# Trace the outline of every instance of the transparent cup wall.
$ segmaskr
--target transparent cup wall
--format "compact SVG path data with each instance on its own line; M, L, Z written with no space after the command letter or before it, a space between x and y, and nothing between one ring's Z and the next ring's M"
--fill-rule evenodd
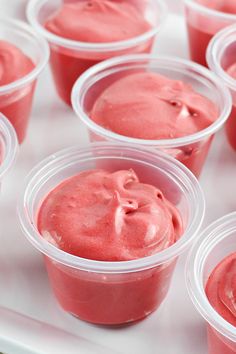
M15 130L11 124L5 116L1 113L0 114L0 187L1 189L1 184L6 174L10 169L14 163L16 159L18 151L18 143L16 134Z
M192 60L201 64L207 66L206 57L206 53L207 47L210 41L215 34L223 28L232 24L236 22L236 15L232 15L212 10L200 5L196 5L197 1L195 0L185 0L185 13L187 28L189 44L190 56Z

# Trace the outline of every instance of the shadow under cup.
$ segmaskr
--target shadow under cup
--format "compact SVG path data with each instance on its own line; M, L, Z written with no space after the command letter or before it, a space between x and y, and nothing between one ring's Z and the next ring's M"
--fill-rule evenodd
M58 301L64 310L83 320L97 324L112 325L126 324L137 321L147 316L160 306L167 294L178 256L186 249L200 228L204 214L204 199L199 184L192 174L183 166L163 153L120 144L96 143L87 148L73 148L65 150L47 159L34 169L29 176L26 188L18 210L22 228L26 236L33 245L45 255L45 261L51 285ZM104 262L85 259L68 254L55 247L42 238L37 229L37 214L44 198L62 181L84 170L90 170L95 168L102 168L112 172L122 169L132 168L138 175L142 182L151 183L159 188L170 201L176 205L182 216L185 231L180 239L173 245L167 249L152 256L131 261L111 262Z
M188 290L191 298L195 306L207 323L208 341L208 350L209 354L236 354L236 328L221 317L214 309L209 302L205 292L205 288L209 277L215 268L221 261L234 252L236 252L236 212L223 217L212 224L201 234L201 236L195 244L189 256L186 268L186 278Z
M91 141L114 141L124 143L131 143L145 147L157 148L167 153L178 160L191 170L197 178L199 177L205 162L210 147L216 131L221 128L228 117L231 110L231 101L230 94L218 78L207 69L192 62L176 58L162 57L157 57L149 55L136 55L132 56L125 56L108 60L95 66L83 74L77 81L72 91L72 103L74 110L79 118L84 122L89 131ZM219 115L216 121L207 128L195 134L180 138L153 140L138 139L120 135L96 124L90 117L90 113L96 101L104 90L112 84L123 77L144 71L157 73L174 80L180 80L191 85L195 91L210 99L218 107Z
M54 34L45 29L44 25L48 18L54 14L63 5L63 0L30 0L27 10L27 15L30 22L48 41L51 49L50 62L52 72L55 84L58 94L63 101L71 106L71 91L74 84L77 79L81 74L92 66L106 59L124 54L139 53L150 53L156 35L160 30L166 18L167 10L164 1L160 0L126 0L130 3L133 4L143 13L143 17L149 22L152 27L148 32L134 38L110 43L91 43L81 42L64 38Z

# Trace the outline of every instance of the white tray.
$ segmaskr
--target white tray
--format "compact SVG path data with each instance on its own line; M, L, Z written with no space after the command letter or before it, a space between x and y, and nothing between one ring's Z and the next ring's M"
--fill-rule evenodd
M184 268L185 256L182 257L177 267L169 295L161 309L142 322L125 328L109 329L91 325L78 320L67 314L58 307L50 289L42 258L25 239L20 230L15 209L18 195L21 189L22 180L32 167L49 154L73 144L82 144L88 141L86 131L70 109L61 102L56 95L48 68L41 77L38 84L28 138L21 148L18 160L2 187L1 205L0 266L0 305L10 310L0 309L0 350L9 354L54 354L120 353L133 354L207 354L206 336L204 323L191 304L186 291L184 280ZM205 225L217 218L236 209L236 200L234 191L236 170L236 154L228 146L223 131L215 139L201 181L207 200L207 211ZM187 46L184 19L177 15L171 14L163 32L159 35L155 49L156 53L187 57ZM0 0L0 14L10 14L18 17L23 15L24 0ZM178 5L178 0L170 0L171 5Z

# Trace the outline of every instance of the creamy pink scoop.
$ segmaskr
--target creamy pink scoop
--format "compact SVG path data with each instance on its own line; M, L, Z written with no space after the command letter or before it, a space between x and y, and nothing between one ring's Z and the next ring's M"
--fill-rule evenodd
M233 253L224 259L213 271L208 280L206 288L206 293L209 300L211 304L218 313L227 321L236 327L236 253Z
M122 170L112 173L102 170L91 170L80 173L66 180L49 193L47 197L43 202L38 215L38 228L43 237L64 251L74 255L89 259L108 261L125 261L149 256L167 248L177 241L183 231L181 218L177 209L167 200L159 189L151 185L141 183L133 170Z
M34 69L34 65L31 59L27 56L19 49L14 45L4 40L0 40L0 86L6 85L19 79L23 77L29 73Z
M206 128L214 122L218 117L218 109L209 99L196 92L190 85L180 81L174 80L155 73L145 72L138 72L128 75L118 80L106 88L97 99L90 113L90 118L99 125L118 134L130 137L144 139L169 139L181 137L193 134Z
M102 42L111 42L124 40L138 36L150 30L152 26L150 23L145 20L144 15L138 6L135 6L135 1L111 0L85 0L72 3L64 3L56 13L55 13L46 21L45 26L47 30L59 36L69 39L85 42L93 42L97 43Z

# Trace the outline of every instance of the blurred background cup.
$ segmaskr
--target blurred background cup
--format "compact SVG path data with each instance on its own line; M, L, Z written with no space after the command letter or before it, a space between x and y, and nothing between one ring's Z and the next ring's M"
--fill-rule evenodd
M35 88L38 76L46 65L48 61L49 53L49 49L46 41L33 31L32 28L23 22L6 18L0 17L0 38L11 43L23 51L23 53L29 57L33 62L35 66L33 70L23 77L15 81L0 87L0 111L7 117L14 127L16 131L19 143L24 141L27 131L32 105Z
M9 170L12 166L16 158L16 157L18 150L18 144L17 137L15 131L13 127L7 118L1 113L0 114L0 183L1 183L5 176L5 175Z
M93 43L81 42L61 37L52 33L45 29L44 25L47 19L59 9L63 5L63 0L30 0L27 9L27 16L29 21L32 25L40 34L46 38L50 45L51 51L50 61L52 73L57 91L62 100L69 105L71 105L71 91L74 84L78 77L87 69L93 65L105 59L123 54L136 53L147 53L151 52L155 37L160 31L165 21L167 13L167 9L164 0L126 0L133 3L144 13L144 17L151 24L152 28L147 32L137 37L121 41L110 43Z
M207 66L206 57L206 50L209 42L214 35L223 28L232 24L236 22L236 14L232 14L218 11L203 5L197 0L184 0L185 13L187 28L189 42L190 56L192 60L201 64Z
M99 141L103 140L142 145L144 147L158 148L166 152L177 159L184 164L198 177L199 177L207 156L213 138L216 131L220 129L228 118L231 111L232 103L229 90L223 85L221 80L207 69L199 65L189 61L177 58L152 56L153 55L134 55L130 56L124 56L108 60L93 67L88 70L78 79L73 88L72 95L72 103L74 110L77 115L87 127L89 131L91 141ZM191 85L195 91L210 99L215 104L218 109L219 113L218 119L207 128L192 135L179 138L152 140L138 139L120 135L96 124L90 117L90 113L94 104L101 93L112 83L124 76L137 72L146 71L158 73L174 80L180 80Z
M229 142L235 151L236 149L236 74L234 78L228 74L227 71L232 65L236 64L236 24L226 28L221 31L211 40L207 50L207 61L210 69L216 73L224 83L230 90L232 95L233 105L231 114L226 124L226 132ZM236 66L235 68L235 74L236 72Z
M212 272L219 263L226 257L236 251L236 212L225 216L213 223L205 230L201 234L197 241L191 249L186 266L186 280L189 294L193 303L201 315L205 320L207 324L208 334L208 342L209 354L236 354L236 327L229 323L217 313L208 300L205 291L207 281Z
M44 256L50 282L57 300L64 310L83 320L94 323L110 325L125 324L139 320L147 316L160 306L167 294L176 262L180 254L186 250L196 236L201 226L205 211L204 197L200 186L197 180L187 168L174 159L159 151L153 151L138 147L123 144L105 143L93 143L89 147L83 148L75 147L64 150L48 158L34 168L27 178L24 191L19 203L18 212L23 232L27 238ZM182 217L184 230L182 235L172 246L152 256L129 261L112 262L89 260L66 253L50 243L40 235L37 226L37 214L42 203L48 193L64 180L81 172L99 167L111 172L129 168L136 171L142 183L150 183L150 178L152 178L153 185L160 189L169 201L175 204ZM176 203L176 191L178 191L179 198Z

